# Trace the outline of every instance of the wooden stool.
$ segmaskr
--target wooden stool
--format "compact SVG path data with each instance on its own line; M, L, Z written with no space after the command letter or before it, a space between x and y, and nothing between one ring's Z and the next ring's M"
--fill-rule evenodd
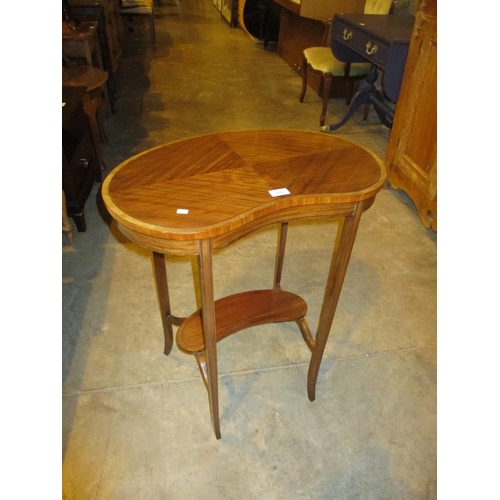
M98 135L102 141L107 141L103 123L100 102L100 95L102 91L102 87L106 82L108 77L106 72L92 66L76 66L72 67L62 67L62 86L75 87L85 87L86 91L82 99L83 108L88 121L91 139L95 154L101 170L105 170L106 166L100 150Z

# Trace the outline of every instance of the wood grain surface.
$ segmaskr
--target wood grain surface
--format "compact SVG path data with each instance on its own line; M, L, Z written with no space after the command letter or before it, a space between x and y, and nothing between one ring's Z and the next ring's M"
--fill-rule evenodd
M296 321L304 318L307 312L307 305L303 299L292 293L277 289L268 290L255 290L232 295L215 301L216 333L216 341L219 341L234 333L253 326L275 322L281 322ZM206 349L202 333L202 311L198 310L183 322L177 333L176 339L178 347L184 352L188 354L198 353Z

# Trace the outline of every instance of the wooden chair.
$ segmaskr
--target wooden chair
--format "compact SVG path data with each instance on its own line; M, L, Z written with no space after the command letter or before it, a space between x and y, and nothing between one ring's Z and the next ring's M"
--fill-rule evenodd
M365 79L370 68L370 63L343 63L335 58L330 47L331 25L331 21L325 21L325 31L321 47L313 47L305 49L303 53L303 60L301 68L302 82L302 89L298 100L302 103L306 93L308 68L321 76L323 89L322 98L322 105L320 117L320 126L324 125L331 83L335 77L344 80L347 85L346 105L349 105L352 97L354 82L360 80ZM393 0L366 0L364 14L389 14ZM366 120L368 113L368 105L366 105L363 119Z
M153 47L156 41L155 28L154 14L155 14L154 8L154 4L155 0L119 0L120 9L120 13L125 16L145 15L149 17L151 40ZM157 5L161 7L161 0L156 0Z

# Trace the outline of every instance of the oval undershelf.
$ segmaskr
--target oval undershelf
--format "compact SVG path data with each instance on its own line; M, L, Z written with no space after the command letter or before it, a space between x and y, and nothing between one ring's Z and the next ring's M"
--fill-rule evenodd
M217 342L232 334L247 328L268 323L296 321L304 318L307 312L307 303L296 294L278 289L255 290L232 295L215 301L216 337ZM180 350L188 354L193 354L201 352L205 349L203 333L201 309L187 318L179 328L176 338L177 344Z

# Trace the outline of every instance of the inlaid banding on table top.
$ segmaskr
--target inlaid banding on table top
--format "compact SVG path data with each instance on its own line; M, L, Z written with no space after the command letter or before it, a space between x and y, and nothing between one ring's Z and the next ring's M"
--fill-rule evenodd
M374 195L382 187L385 174L383 165L373 153L349 141L316 132L280 130L272 131L228 132L186 139L157 147L136 156L121 164L104 180L103 193L107 207L120 223L134 230L164 237L171 231L172 236L206 237L212 229L214 235L221 234L221 227L234 229L278 208L320 203L361 201ZM291 195L273 198L268 191L287 187ZM188 209L188 214L177 214L178 209Z

